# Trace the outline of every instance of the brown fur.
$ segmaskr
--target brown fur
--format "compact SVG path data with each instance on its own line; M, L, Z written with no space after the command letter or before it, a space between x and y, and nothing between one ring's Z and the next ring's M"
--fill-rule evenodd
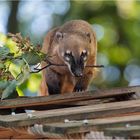
M93 31L91 26L86 22L82 20L73 20L66 23L62 26L49 31L44 40L42 51L52 57L49 59L54 63L61 64L65 64L61 56L62 51L63 52L67 50L66 49L72 50L75 56L78 57L81 52L84 48L88 48L90 53L88 57L86 65L91 65L96 64L96 58L97 46L95 34ZM84 87L82 89L86 90L90 82L95 75L96 74L96 70L92 68L87 68L87 66L84 70L84 74L81 78L72 76L68 68L69 67L64 67L52 66L48 68L44 70L43 70L42 74L41 91L41 95L49 95L48 90L47 84L45 83L48 83L53 86L52 90L56 88L61 93L69 93L73 91L76 87L80 86ZM58 41L56 37L56 32L60 32L64 33L65 38L64 36L63 40L58 43ZM85 37L85 33L89 33L90 35L90 40L91 42L89 44L89 38ZM42 66L42 67L46 65L43 61Z

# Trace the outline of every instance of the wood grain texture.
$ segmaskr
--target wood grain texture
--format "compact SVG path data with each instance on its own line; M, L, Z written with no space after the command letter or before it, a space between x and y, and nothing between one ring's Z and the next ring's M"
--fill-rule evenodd
M115 117L111 117L98 119L94 119L88 120L88 123L86 124L82 122L84 121L77 121L65 123L49 123L44 125L43 127L44 132L48 132L56 134L71 134L76 132L77 133L83 133L93 131L103 131L106 133L110 134L112 137L114 132L114 136L119 133L122 133L118 136L123 136L125 135L130 136L138 134L138 131L140 131L140 113L139 115L125 116ZM126 134L123 134L124 133Z
M108 128L105 128L104 131L105 135L112 136L127 137L125 138L130 137L136 137L140 136L140 127L139 123L134 125L135 124L131 125L131 121L129 122L127 122L129 123L121 127L110 128L112 127Z
M138 100L124 101L112 103L106 103L102 104L92 105L77 107L73 107L65 109L57 109L45 111L38 111L31 113L33 114L28 115L25 113L17 114L13 116L9 115L5 115L5 116L0 115L0 126L9 127L22 126L26 126L38 123L38 124L42 123L57 122L62 122L66 119L72 120L74 119L78 120L85 119L90 119L107 117L112 116L128 115L132 113L139 113L140 111L140 99Z
M62 122L53 123L53 122L41 125L43 126L43 131L42 135L40 134L39 129L35 131L35 130L31 129L34 134L33 135L28 133L28 128L27 126L24 130L24 127L15 127L15 129L11 128L1 128L0 131L1 136L0 138L47 138L45 137L54 138L80 138L83 136L84 139L85 134L90 132L90 131L99 133L98 136L100 136L100 133L98 132L104 132L105 136L130 137L139 136L140 126L140 114L138 115L124 116L114 117L102 118L98 119L94 119L88 120L88 123L83 123L83 120L75 121L71 121L66 123Z
M25 97L13 99L5 100L0 101L0 109L16 108L20 108L22 107L26 108L36 106L51 105L55 105L67 103L67 104L73 102L89 100L94 99L100 99L112 97L121 97L119 98L126 96L130 97L135 94L139 95L140 91L140 86L136 86L134 87L118 88L107 90L89 91L80 92L67 94L61 95L42 96L38 97Z

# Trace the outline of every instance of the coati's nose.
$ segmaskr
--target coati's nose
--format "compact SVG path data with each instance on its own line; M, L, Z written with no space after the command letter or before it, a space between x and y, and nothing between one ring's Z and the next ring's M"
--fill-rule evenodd
M75 77L82 77L84 75L82 74L75 74Z
M80 70L76 70L74 74L76 77L82 77L83 76L83 72Z

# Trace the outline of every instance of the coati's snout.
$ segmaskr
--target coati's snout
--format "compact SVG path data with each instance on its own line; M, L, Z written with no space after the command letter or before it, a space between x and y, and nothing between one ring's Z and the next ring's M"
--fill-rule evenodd
M72 74L76 77L82 77L83 75L83 68L80 67L82 66L78 67L71 66L71 70Z
M69 50L68 50L64 53L64 57L63 55L66 64L67 64L68 67L72 75L76 77L82 77L83 75L83 73L85 66L87 58L87 51L85 50L84 49L79 57L75 57L73 52L72 52Z

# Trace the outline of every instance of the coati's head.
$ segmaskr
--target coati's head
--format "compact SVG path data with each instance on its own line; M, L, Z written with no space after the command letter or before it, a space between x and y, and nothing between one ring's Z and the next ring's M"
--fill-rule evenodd
M68 67L69 70L73 76L79 77L83 76L83 73L85 66L90 54L90 42L91 44L90 34L88 33L66 33L56 32L56 36L58 47L58 54L59 56Z

